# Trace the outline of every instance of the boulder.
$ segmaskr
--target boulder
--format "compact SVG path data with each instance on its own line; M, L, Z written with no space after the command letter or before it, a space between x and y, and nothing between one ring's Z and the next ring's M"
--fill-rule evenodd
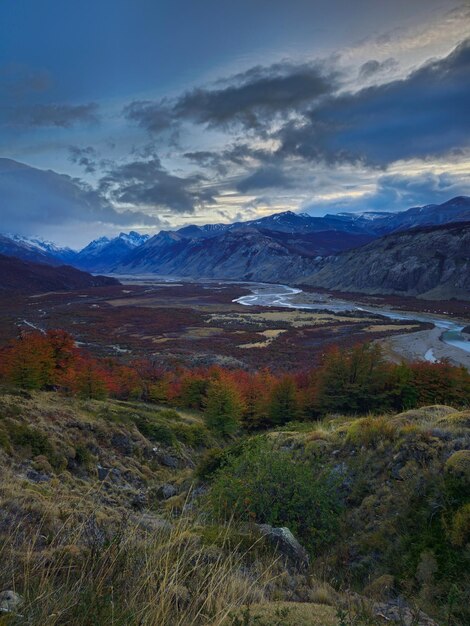
M289 529L285 527L273 527L267 524L261 524L256 527L271 545L272 545L284 556L287 561L300 571L308 569L310 561L308 554L297 540Z
M40 472L34 469L29 469L26 474L26 477L33 482L37 483L48 482L52 479L50 476L42 472Z
M0 612L16 612L23 602L22 596L12 590L6 590L1 592L0 593Z
M166 500L176 495L177 494L177 490L175 486L170 484L165 484L161 486L159 490L159 494L162 498Z
M179 465L178 459L175 457L171 455L167 454L162 454L159 459L161 464L172 469L177 469Z
M122 454L125 456L130 456L133 451L133 444L129 436L123 433L114 433L111 439L111 445Z
M404 599L399 598L387 602L377 603L373 605L373 613L378 617L384 619L387 623L398 624L401 626L439 626L436 622L423 612L417 609L411 608Z
M97 465L98 480L102 481L106 480L110 471L110 468L107 468L100 465Z
M142 510L147 506L148 502L147 494L144 492L140 492L136 494L135 494L131 501L131 505L134 509L138 510Z

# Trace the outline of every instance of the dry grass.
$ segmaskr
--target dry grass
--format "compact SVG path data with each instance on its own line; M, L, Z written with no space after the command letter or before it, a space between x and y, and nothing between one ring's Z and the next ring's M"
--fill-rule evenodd
M337 616L337 611L333 608L320 603L273 602L268 604L254 604L238 610L236 614L239 618L246 620L238 622L241 624L258 624L261 626L338 626L339 622ZM224 623L228 626L234 621L228 620ZM247 621L250 617L252 621Z
M287 311L268 311L257 313L242 313L212 314L209 318L211 322L222 323L231 323L235 322L253 325L261 325L267 323L280 323L287 324L293 328L299 328L311 326L320 326L326 324L346 322L344 323L364 323L376 321L373 317L361 317L345 316L327 313L316 313L300 311Z
M229 614L242 604L267 601L264 590L272 578L270 571L271 563L258 563L247 571L247 551L224 548L226 529L221 528L220 550L208 550L193 529L190 519L181 518L176 523L146 533L136 524L128 524L125 519L112 537L105 534L93 515L80 518L72 514L64 520L53 536L48 536L48 521L45 516L30 534L25 535L23 526L19 525L0 542L0 557L2 564L0 575L0 589L14 589L24 598L18 623L27 623L35 626L76 625L137 625L182 626L210 624L214 626L225 623Z

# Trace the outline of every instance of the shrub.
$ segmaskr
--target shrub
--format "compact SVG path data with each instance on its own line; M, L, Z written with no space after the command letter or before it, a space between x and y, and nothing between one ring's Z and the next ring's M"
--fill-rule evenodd
M463 547L468 543L470 543L470 503L467 503L459 509L456 513L452 523L451 540L454 545Z
M204 425L198 423L188 424L179 422L171 426L171 428L177 440L185 444L194 448L206 446L209 438L209 433L207 429Z
M53 447L47 435L25 424L19 424L11 421L8 426L10 440L15 447L28 448L32 457L42 455L49 457L54 452Z
M368 417L353 421L349 427L347 433L347 441L356 445L364 445L370 447L375 447L384 441L390 441L394 439L396 435L396 430L387 418L378 418Z
M217 470L218 470L227 462L227 451L220 448L213 448L205 452L200 459L195 471L196 476L201 479L204 480L211 478Z
M448 475L453 477L466 486L470 486L470 450L460 450L451 455L447 460L445 466L445 470Z
M168 426L155 421L146 417L138 416L140 417L135 418L135 423L140 433L152 441L160 443L164 445L173 446L176 440L174 433Z
M237 519L262 523L268 523L274 526L288 526L293 533L299 536L311 550L331 541L335 536L338 525L341 508L340 498L332 476L309 463L294 458L290 452L275 449L264 439L255 439L246 443L238 456L229 455L226 464L217 471L209 497L211 509L219 518L228 519L233 516Z

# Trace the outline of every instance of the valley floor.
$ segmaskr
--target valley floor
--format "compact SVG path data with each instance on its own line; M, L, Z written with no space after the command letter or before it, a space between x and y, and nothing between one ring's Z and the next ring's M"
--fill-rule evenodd
M405 335L400 335L384 339L380 342L388 357L397 362L403 359L411 361L421 359L425 359L432 362L444 359L449 360L452 364L461 365L470 370L470 353L455 347L447 344L442 341L442 329L438 328L429 329Z

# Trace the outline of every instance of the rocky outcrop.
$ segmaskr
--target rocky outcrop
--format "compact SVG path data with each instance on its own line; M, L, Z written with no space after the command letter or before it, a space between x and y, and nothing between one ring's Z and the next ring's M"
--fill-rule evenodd
M301 572L309 568L309 557L306 551L297 540L289 529L285 527L276 528L266 524L261 524L257 526L260 532L272 546L274 546L285 559L287 563L292 565Z

